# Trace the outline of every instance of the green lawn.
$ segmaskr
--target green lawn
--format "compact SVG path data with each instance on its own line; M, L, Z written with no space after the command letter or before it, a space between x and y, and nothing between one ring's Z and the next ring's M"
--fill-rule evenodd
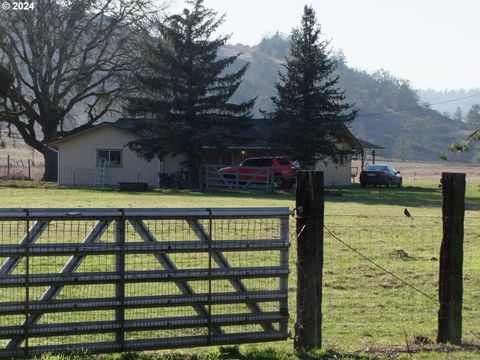
M343 354L364 352L366 358L384 357L389 355L388 349L405 348L416 349L415 340L421 337L435 341L436 330L438 259L442 233L441 210L441 191L436 182L409 182L401 189L368 188L327 189L325 225L334 235L325 234L324 296L323 310L324 316L323 333L324 347ZM32 186L29 182L0 183L0 207L17 207L21 208L44 207L74 208L79 207L114 207L119 208L142 207L267 207L274 206L294 208L294 195L290 193L265 194L216 192L207 193L178 190L160 190L147 193L123 193L111 190L59 189L53 185L37 183ZM480 316L480 188L476 182L467 185L465 232L464 292L464 322L463 340L477 351L425 351L413 356L420 359L449 358L479 358L480 337L477 320ZM242 346L235 358L248 359L291 359L299 357L291 352L292 342L288 341L264 346ZM290 291L291 330L295 316L295 247L292 245L290 260L292 271L289 281ZM345 246L339 239L372 261L406 281L407 285ZM212 352L200 352L202 357L222 360L226 355L217 349ZM198 352L184 351L185 355L176 355L170 359L196 358ZM329 358L332 353L305 354L304 358ZM404 207L409 209L415 220L403 218ZM291 242L295 245L293 218L291 224ZM410 354L402 355L409 359Z

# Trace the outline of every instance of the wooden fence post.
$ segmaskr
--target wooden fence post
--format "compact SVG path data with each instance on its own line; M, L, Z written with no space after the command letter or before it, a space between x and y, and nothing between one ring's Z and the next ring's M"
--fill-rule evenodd
M443 236L440 255L439 294L440 308L438 314L438 324L437 343L445 343L460 344L462 335L462 307L463 285L463 253L465 198L465 174L459 173L442 173L442 184L443 202L442 206L443 228Z
M295 327L295 338L294 345L295 349L308 349L321 347L322 336L321 332L322 322L322 280L323 258L324 192L324 179L323 172L317 171L297 171L297 178L296 201L297 221L296 225L297 239L297 317Z
M32 160L28 159L28 180L32 180L31 175L31 161Z
M7 173L6 178L9 179L10 177L10 155L7 155Z

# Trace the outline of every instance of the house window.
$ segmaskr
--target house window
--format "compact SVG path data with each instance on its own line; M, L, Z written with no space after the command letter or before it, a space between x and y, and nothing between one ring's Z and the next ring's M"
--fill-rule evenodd
M97 150L97 166L99 166L103 158L104 159L106 167L121 167L122 165L122 151L120 150Z
M340 153L336 155L335 158L337 165L343 166L348 164L350 160L349 154L341 153Z

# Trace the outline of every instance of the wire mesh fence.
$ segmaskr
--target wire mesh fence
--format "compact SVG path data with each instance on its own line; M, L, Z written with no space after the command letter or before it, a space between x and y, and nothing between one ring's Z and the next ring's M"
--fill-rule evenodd
M20 209L11 217L0 214L0 349L0 356L62 350L82 347L94 351L138 350L284 339L288 336L288 312L295 313L295 284L288 288L287 277L292 285L296 283L296 272L288 273L288 262L293 269L297 260L294 250L288 256L288 238L295 240L294 222L288 229L288 209L239 211L231 209L224 213L191 210L173 211L169 214L130 210L92 211L80 209L72 211L54 210L33 212L19 219ZM325 347L346 350L394 347L435 342L437 330L440 249L443 223L441 217L418 216L326 215L324 220L323 337ZM463 342L480 345L477 320L480 314L480 218L466 216L464 220L463 307Z
M425 344L436 341L437 326L440 246L442 241L442 217L394 217L351 215L326 215L324 228L325 250L323 284L323 337L325 346L349 350L402 346L409 344ZM475 344L480 344L477 321L480 309L480 218L465 218L464 264L463 327L464 341Z
M63 186L76 187L94 187L98 172L97 168L79 168L63 167L59 169L58 180L59 184ZM114 181L114 179L111 179L109 173L106 168L102 181L105 184L109 184L116 185L119 183Z
M37 180L41 178L43 174L44 170L44 163L45 162L28 158L20 158L9 156L0 156L0 179L15 180Z
M97 352L125 351L278 340L287 338L288 305L287 300L288 258L288 209L184 210L77 210L0 211L0 357L5 357L81 349Z

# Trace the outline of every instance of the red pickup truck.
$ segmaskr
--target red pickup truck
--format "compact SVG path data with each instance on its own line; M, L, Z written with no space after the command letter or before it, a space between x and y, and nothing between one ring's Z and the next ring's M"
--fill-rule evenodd
M298 162L292 160L286 156L277 156L275 157L259 157L249 158L243 161L239 166L238 171L239 181L245 182L250 180L252 176L258 172L258 168L273 168L274 173L273 184L273 188L277 189L285 187L291 187L295 181L295 173L300 167ZM235 177L237 171L237 167L226 167L219 170L219 173L224 174L224 178ZM265 176L263 173L258 175L259 180L263 180Z

